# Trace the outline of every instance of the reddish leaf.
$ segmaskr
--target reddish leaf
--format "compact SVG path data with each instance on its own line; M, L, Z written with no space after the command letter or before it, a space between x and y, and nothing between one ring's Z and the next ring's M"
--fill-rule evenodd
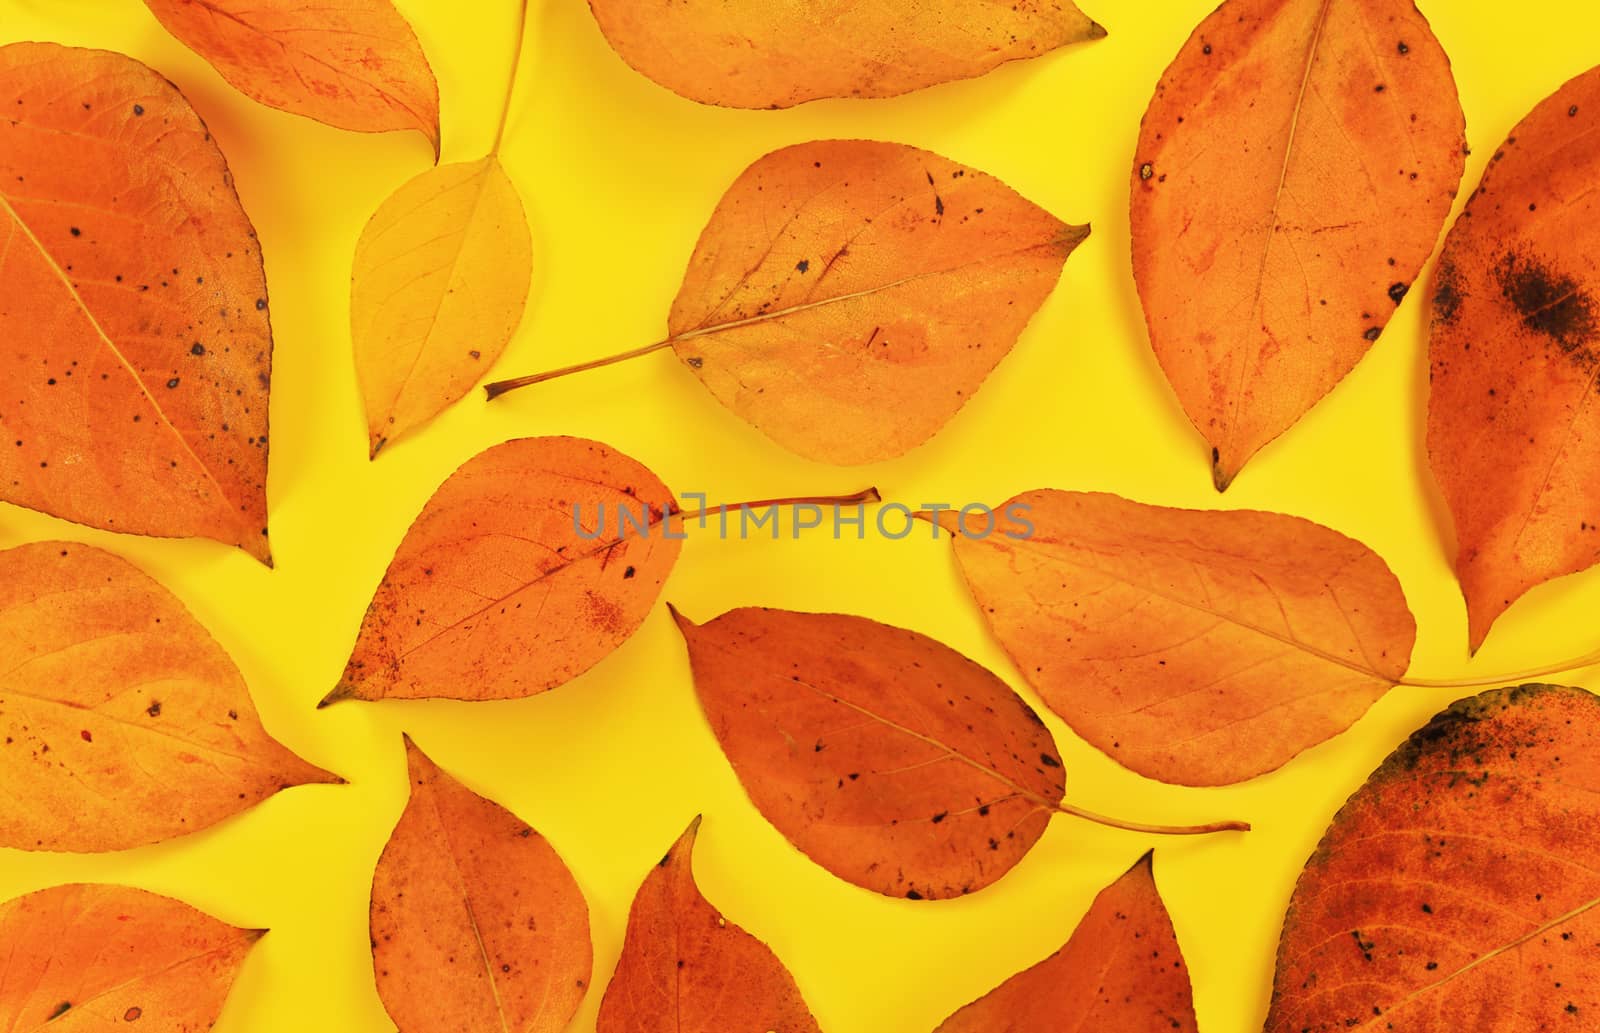
M987 521L969 515L967 533L955 536L955 555L985 619L1031 685L1086 740L1132 770L1163 781L1194 785L1230 784L1273 770L1308 748L1344 731L1405 674L1417 629L1399 584L1382 559L1359 542L1299 518L1251 511L1211 512L1146 506L1111 495L1038 490L1010 499ZM947 510L940 523L955 532L960 518Z
M1227 0L1199 26L1163 77L1143 121L1132 179L1133 263L1154 349L1187 414L1212 448L1215 482L1222 491L1254 452L1289 428L1353 368L1376 340L1433 249L1464 169L1464 121L1447 57L1411 0Z
M59 851L108 851L145 845L208 827L291 785L340 780L298 758L265 733L236 666L178 600L127 561L88 546L47 541L0 552L0 780L0 846Z
M260 249L225 162L205 127L175 87L143 65L119 54L21 42L0 51L0 285L0 435L0 499L92 526L140 534L215 538L268 561L266 495L268 393L272 345Z
M655 602L680 550L680 541L663 533L662 516L673 500L670 491L644 466L598 442L566 437L520 439L494 446L465 463L434 494L400 545L374 597L341 682L325 700L404 698L502 699L534 695L572 679L608 655L637 630ZM575 510L582 515L585 538L575 529ZM624 506L637 524L626 524L618 516ZM636 530L648 521L649 534Z
M1535 1030L1594 1030L1600 1015L1600 982L1594 978L1600 913L1600 769L1596 764L1600 701L1584 690L1530 684L1461 700L1436 717L1390 757L1339 812L1299 880L1285 921L1267 1033L1405 1032L1412 1033L1518 1033Z
M21 1033L36 1031L160 1030L164 1033L200 1033L212 1029L243 958L264 931L232 928L178 901L136 889L98 885L70 885L39 891L0 906L0 1014L0 1028Z
M433 73L411 27L388 0L208 0L144 0L166 29L214 66L231 85L256 101L338 127L365 132L416 128L427 136L437 156L440 141L438 88Z
M1057 1033L1069 1029L1100 1033L1197 1033L1189 975L1171 923L1154 881L1150 853L1098 897L1064 948L948 1018L935 1033Z
M698 817L640 887L630 911L622 955L604 998L597 1022L597 1033L821 1033L791 976L766 945L736 925L729 923L701 894L692 875L692 853L700 821Z
M574 878L549 843L508 811L475 794L434 765L409 739L405 740L412 795L376 867L371 897L371 939L378 990L391 1017L407 1033L492 1029L522 1033L559 1033L566 1029L586 992L592 964L587 905Z
M1480 647L1494 621L1530 587L1600 562L1600 406L1594 404L1600 365L1600 198L1593 189L1600 169L1600 68L1570 81L1533 110L1495 155L1481 184L1446 241L1433 302L1428 445L1433 470L1454 518L1458 546L1456 569L1466 597L1472 649Z

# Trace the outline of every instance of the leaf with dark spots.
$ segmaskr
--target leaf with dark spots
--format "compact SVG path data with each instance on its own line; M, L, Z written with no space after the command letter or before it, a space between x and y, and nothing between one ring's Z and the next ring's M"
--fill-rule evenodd
M989 175L907 145L856 140L805 143L773 152L752 164L726 192L701 236L668 319L668 338L617 356L488 385L490 395L670 347L719 401L777 443L807 458L846 466L893 458L928 440L956 414L1010 350L1058 282L1065 260L1089 234L1088 226L1069 226Z
M1136 772L1162 781L1191 785L1223 785L1262 775L1351 726L1406 673L1417 629L1399 583L1382 559L1358 541L1300 518L1252 511L1212 512L1149 506L1101 493L1072 493L1046 489L1024 493L995 508L994 527L962 529L960 517L947 511L939 523L952 533L957 561L988 625L1044 702L1095 747Z
M264 931L235 929L178 901L141 890L116 886L75 884L38 891L0 905L0 1015L0 1029L25 1033L47 1030L96 1031L120 1028L196 1033L212 1029L243 960Z
M108 851L141 846L206 828L292 785L341 781L290 753L263 730L238 669L177 599L127 561L88 546L46 541L0 552L0 787L0 846L31 850Z
M1401 746L1341 808L1299 879L1285 920L1267 1033L1384 1033L1389 1030L1492 1033L1532 1030L1592 1030L1600 1014L1600 983L1595 980L1594 944L1600 941L1600 742L1600 700L1583 689L1526 684L1460 700Z
M610 44L626 62L651 79L685 97L704 103L743 108L783 108L826 97L880 98L901 94L939 83L979 76L1009 61L1035 57L1069 44L1101 38L1107 33L1068 0L997 4L989 0L944 0L932 5L915 0L825 0L803 4L727 3L722 0L591 0L590 8Z
M1412 0L1226 0L1195 31L1163 76L1143 120L1132 178L1133 265L1154 350L1185 411L1214 453L1213 482L1224 491L1251 456L1287 430L1349 373L1371 347L1432 251L1460 183L1465 161L1464 119L1447 57Z
M438 86L414 32L390 0L320 0L313 4L300 0L144 0L166 29L206 60L236 89L260 103L345 129L366 132L414 129L426 135L437 157L440 142Z
M597 1033L821 1033L789 971L764 943L724 917L703 897L693 877L692 859L700 821L698 817L660 862L650 870L630 909L621 958L603 999L596 1026Z
M1428 416L1428 451L1433 473L1452 515L1457 543L1455 567L1468 606L1470 648L1478 649L1496 620L1531 587L1600 563L1600 264L1600 195L1593 188L1600 171L1600 68L1567 82L1519 123L1446 240L1435 300L1429 351L1432 369Z
M529 696L563 684L605 658L638 629L653 606L679 554L681 526L670 535L662 519L674 500L666 486L641 464L603 444L571 437L522 438L491 447L465 463L436 491L405 536L378 587L341 681L324 701L433 698L502 699Z
M226 162L196 113L169 82L131 58L106 52L18 42L0 52L0 286L0 431L9 446L0 452L0 499L103 529L167 537L203 536L236 546L269 562L266 502L268 391L272 344L260 247L234 188Z
M1067 1028L1102 1033L1197 1033L1189 974L1171 922L1153 877L1151 854L1147 854L1122 877L1100 893L1066 944L1058 952L1010 979L979 1000L958 1011L938 1027L935 1033L1059 1033Z
M1248 828L1234 823L1179 829L1140 826L1090 814L1063 802L1065 779L1057 750L1050 732L1022 699L994 674L953 650L923 635L853 616L739 608L701 626L673 611L689 650L697 694L712 729L756 809L799 849L839 878L887 895L917 900L955 897L981 890L1007 873L1030 851L1055 813L1074 814L1107 824L1150 832L1193 833Z
M592 963L588 908L577 882L551 845L509 811L476 794L441 770L407 738L406 751L410 791L408 802L380 858L373 879L370 909L372 953L379 994L393 1022L408 1033L430 1033L463 1030L503 1030L518 1033L563 1033L586 994Z

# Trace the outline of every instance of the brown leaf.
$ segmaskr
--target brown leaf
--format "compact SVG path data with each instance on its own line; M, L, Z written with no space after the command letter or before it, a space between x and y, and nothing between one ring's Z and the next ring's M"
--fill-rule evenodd
M0 906L0 995L0 1028L21 1033L39 1030L94 1031L126 1028L157 1030L167 1033L204 1033L215 1024L242 960L264 931L234 929L180 902L137 889L102 885L67 885L32 893Z
M591 10L612 47L636 70L684 97L704 103L744 108L783 108L825 97L882 98L944 82L979 76L1009 61L1034 57L1068 44L1105 37L1106 31L1066 0L997 5L990 0L947 0L934 6L914 0L832 0L803 4L729 4L720 0L590 0Z
M1347 729L1406 672L1417 629L1400 586L1382 559L1359 542L1300 518L1251 511L1211 512L1147 506L1107 494L1035 490L999 506L992 523L968 516L967 533L955 535L955 555L984 617L1031 686L1087 741L1132 770L1164 782L1217 786L1242 781L1279 767L1302 751ZM960 519L948 511L941 522L953 532Z
M1527 590L1549 579L1581 570L1600 562L1600 407L1594 403L1600 368L1600 227L1600 200L1593 188L1600 171L1600 72L1600 67L1575 78L1537 106L1511 133L1446 241L1433 300L1428 445L1433 471L1453 515L1458 545L1456 569L1466 597L1472 650L1480 647L1495 620Z
M700 821L698 817L644 881L631 907L621 959L603 1000L596 1027L599 1033L820 1033L816 1023L789 972L765 944L725 918L701 895L692 873L692 855Z
M0 552L0 780L0 846L55 851L108 851L149 844L207 827L293 785L342 781L296 757L265 733L238 671L226 654L174 596L125 560L88 546L47 541Z
M321 0L313 5L300 0L144 0L166 29L215 67L232 86L258 102L341 128L364 132L415 129L427 136L437 156L440 142L438 90L434 75L411 27L388 0Z
M795 846L837 877L881 893L918 900L949 898L980 890L1006 874L1033 847L1056 811L1145 832L1187 834L1249 828L1239 822L1184 828L1138 825L1094 815L1063 802L1064 774L1051 734L1031 708L994 674L932 638L858 617L761 609L736 609L700 626L672 611L688 645L699 703L755 807Z
M171 84L137 62L117 54L19 42L0 49L0 267L0 433L0 499L92 526L144 535L214 537L268 562L266 495L268 396L272 343L260 249L222 155L189 105Z
M325 700L404 698L504 699L533 695L569 681L611 653L643 623L676 559L681 545L660 523L673 495L646 467L600 443L570 437L521 438L492 447L465 463L437 490L402 541L372 601L342 679ZM575 511L582 516L586 539L575 527ZM620 519L622 506L636 524Z
M434 167L405 184L378 209L362 232L352 268L351 317L355 359L367 413L370 454L433 417L466 394L503 352L524 313L532 267L532 243L520 197L496 154L476 161Z
M1131 870L1098 895L1086 916L1062 949L947 1019L935 1033L1055 1033L1067 1029L1112 1033L1197 1033L1189 975L1172 925L1153 878L1151 854L1146 854Z
M1133 172L1131 220L1134 268L1155 352L1185 411L1212 449L1215 483L1223 491L1253 453L1288 429L1354 367L1381 333L1433 248L1464 171L1464 121L1447 57L1411 0L1227 0L1199 26L1163 77L1143 121Z
M701 236L669 318L669 339L630 354L565 370L489 385L490 397L526 384L668 346L720 401L782 446L805 457L835 464L862 464L895 457L930 438L956 413L1010 349L1059 279L1064 260L1089 234L1088 226L1067 226L987 174L904 145L855 140L814 142L786 148L757 160L728 190Z
M392 1020L407 1033L441 1030L502 1030L517 1033L560 1033L567 1028L586 992L593 964L587 905L573 876L548 842L510 812L475 794L438 767L406 738L411 797L378 862L373 881L370 916L373 957L379 993Z
M1381 1033L1388 1030L1493 1033L1533 1030L1593 1030L1600 1019L1600 983L1595 980L1595 944L1600 937L1600 775L1595 762L1600 702L1586 690L1527 684L1461 700L1432 720L1387 760L1339 812L1298 882L1285 923L1267 1033Z

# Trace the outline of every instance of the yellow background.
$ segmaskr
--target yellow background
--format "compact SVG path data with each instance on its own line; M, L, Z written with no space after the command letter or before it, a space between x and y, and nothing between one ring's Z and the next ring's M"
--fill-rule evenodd
M706 813L696 872L710 900L777 950L828 1033L918 1033L1062 944L1093 896L1149 846L1192 973L1201 1028L1209 1033L1258 1029L1267 1005L1277 931L1295 877L1335 809L1399 740L1463 691L1396 689L1350 733L1243 787L1206 791L1159 786L1118 768L1050 718L1067 766L1069 800L1097 810L1155 822L1248 818L1254 833L1165 842L1060 818L1015 872L975 897L937 904L885 899L835 879L791 848L749 805L696 707L683 648L663 605L619 652L573 683L525 702L314 706L340 674L368 600L402 534L433 489L468 456L511 436L564 433L601 438L649 465L672 487L725 501L876 486L904 503L998 501L1029 487L1102 489L1161 504L1263 508L1311 517L1371 544L1397 571L1421 626L1414 675L1495 674L1587 652L1599 643L1600 573L1540 588L1502 620L1476 662L1466 662L1464 610L1448 566L1447 533L1422 449L1425 290L1414 290L1368 358L1325 402L1251 464L1224 498L1213 493L1205 448L1180 412L1152 357L1129 270L1127 182L1139 120L1158 77L1212 0L1085 0L1110 38L894 100L822 102L783 112L735 112L691 104L637 75L609 50L582 0L536 0L504 160L525 201L538 255L529 312L496 373L508 377L657 340L690 249L721 192L750 160L781 145L821 137L872 137L914 143L991 172L1064 219L1095 227L1015 351L942 434L902 459L865 469L835 469L789 456L722 408L667 354L527 390L489 406L476 393L369 464L347 323L349 261L363 222L388 194L430 161L419 134L364 137L251 103L162 29L138 0L0 0L0 42L37 38L126 51L175 80L216 133L265 248L275 333L270 494L274 571L213 543L110 536L0 504L0 547L55 536L92 542L133 559L181 597L238 662L271 732L351 785L294 789L219 827L161 846L101 858L0 852L0 899L66 880L124 881L180 897L237 924L273 928L244 967L220 1032L390 1030L374 988L366 928L370 873L405 797L400 731L408 730L441 765L546 833L573 869L589 901L597 960L591 992L572 1029L591 1031L636 885L696 812ZM801 541L720 541L708 533L689 540L664 596L700 621L746 603L857 613L931 634L992 667L1033 699L982 624L943 541L837 541L814 531ZM1600 8L1587 2L1430 0L1424 6L1453 61L1469 126L1469 188L1506 132L1537 101L1599 58ZM401 0L441 81L445 161L477 158L492 138L510 55L516 0Z

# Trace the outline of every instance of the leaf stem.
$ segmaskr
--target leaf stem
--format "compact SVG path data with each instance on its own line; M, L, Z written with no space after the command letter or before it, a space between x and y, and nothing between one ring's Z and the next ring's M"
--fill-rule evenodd
M1152 825L1108 817L1062 801L1054 806L1059 812L1075 816L1107 827L1145 834L1172 835L1199 835L1230 831L1247 832L1253 827L1246 821L1223 821L1191 826Z
M515 38L512 63L496 134L490 151L490 155L498 155L505 134L519 70L531 5L531 0L522 0Z
M1575 670L1600 664L1600 650L1592 653L1557 663L1513 673L1489 677L1478 677L1427 679L1406 677L1399 680L1398 685L1425 688L1470 688L1494 686L1546 677L1557 673Z
M674 511L669 515L685 521L702 518L712 513L730 510L766 508L777 506L818 505L854 505L881 502L881 496L876 487L869 487L849 495L784 497L705 507L695 511Z
M670 346L676 338L668 338L639 348L586 362L540 373L494 382L485 386L487 398L491 400L508 391L573 374L603 367L646 355Z

